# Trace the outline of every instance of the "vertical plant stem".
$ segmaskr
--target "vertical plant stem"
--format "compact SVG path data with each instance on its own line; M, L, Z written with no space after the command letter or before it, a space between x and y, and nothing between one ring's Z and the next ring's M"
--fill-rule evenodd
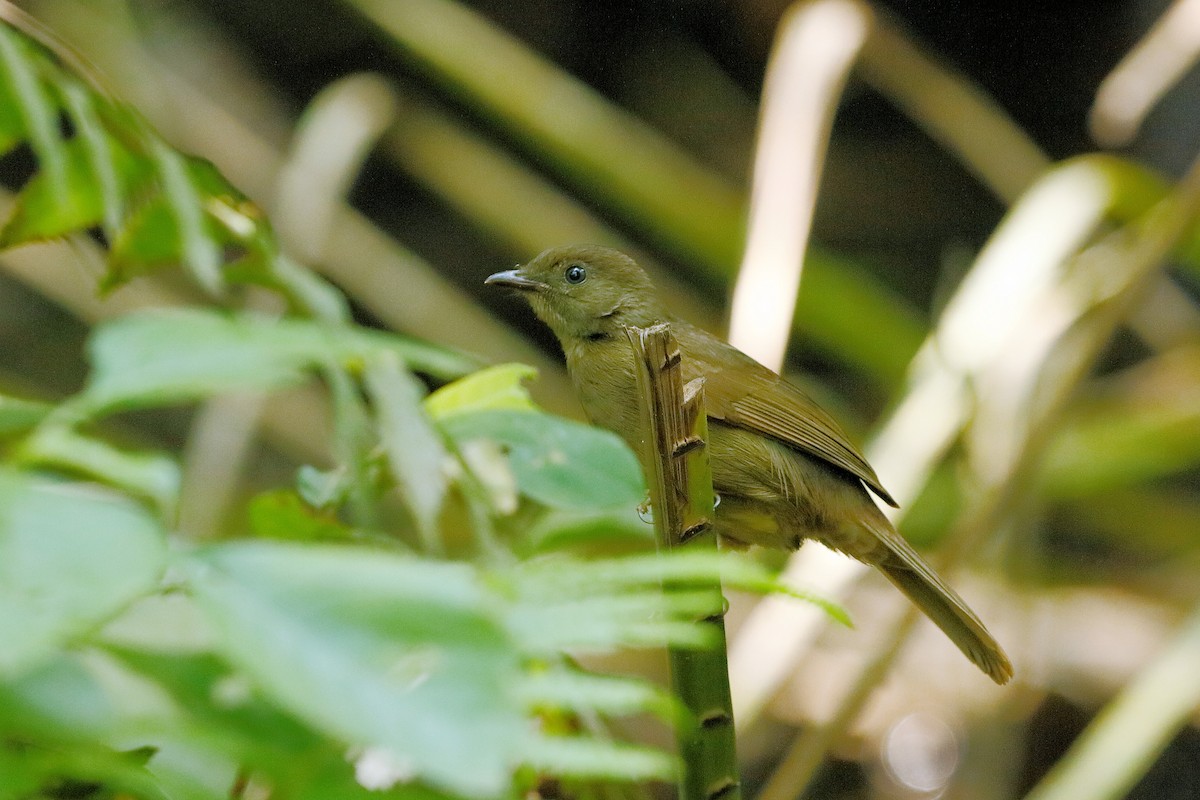
M643 442L639 449L650 492L659 551L688 547L715 550L718 545L713 524L714 499L707 446L707 420L703 408L703 382L700 378L683 386L681 353L666 324L626 331L634 347L643 423ZM723 618L719 614L696 623L712 627L717 643L710 649L696 650L670 649L669 654L672 688L691 713L691 724L679 726L677 734L682 767L679 783L680 800L741 800Z

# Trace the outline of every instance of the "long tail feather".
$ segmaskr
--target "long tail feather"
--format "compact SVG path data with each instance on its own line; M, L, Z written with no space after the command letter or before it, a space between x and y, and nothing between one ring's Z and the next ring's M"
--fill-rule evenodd
M1012 678L1013 670L1010 660L979 618L956 592L950 588L879 513L877 521L873 515L861 523L887 548L888 556L875 564L883 574L928 616L968 658L997 683L1003 685Z

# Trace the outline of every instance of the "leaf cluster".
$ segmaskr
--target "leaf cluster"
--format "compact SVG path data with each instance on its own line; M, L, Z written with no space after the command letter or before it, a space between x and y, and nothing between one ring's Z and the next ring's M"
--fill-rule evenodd
M90 231L110 246L104 289L168 265L181 265L199 288L225 299L239 282L267 286L289 300L287 316L197 307L149 310L98 325L88 343L89 376L81 391L58 402L0 395L0 797L210 798L264 793L275 798L434 797L492 797L527 792L549 778L572 781L670 779L674 759L656 748L622 742L609 731L609 718L648 713L672 724L692 724L669 694L640 678L594 675L576 666L573 655L625 647L708 646L693 620L720 612L712 592L686 590L718 579L752 590L776 590L775 578L751 562L696 556L662 559L642 554L650 529L629 517L645 493L636 460L619 438L538 410L523 387L533 371L516 364L475 371L475 361L441 347L348 324L337 292L281 255L263 215L207 163L172 150L133 112L90 85L34 40L6 24L0 27L0 145L29 145L39 169L20 191L0 238L5 246ZM129 412L202 404L233 393L267 396L299 389L315 392L327 406L331 443L323 462L302 466L292 483L256 492L223 540L199 542L180 521L188 477L182 453L129 445L117 432ZM660 587L667 578L684 589L664 596Z

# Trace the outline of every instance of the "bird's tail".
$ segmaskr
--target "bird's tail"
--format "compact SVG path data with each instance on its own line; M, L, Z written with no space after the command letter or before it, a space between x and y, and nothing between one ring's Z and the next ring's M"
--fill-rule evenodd
M998 684L1006 684L1013 676L1013 668L1006 654L981 621L958 594L948 586L879 513L879 519L863 520L864 526L871 530L888 551L887 557L874 562L880 571L933 621L967 657Z

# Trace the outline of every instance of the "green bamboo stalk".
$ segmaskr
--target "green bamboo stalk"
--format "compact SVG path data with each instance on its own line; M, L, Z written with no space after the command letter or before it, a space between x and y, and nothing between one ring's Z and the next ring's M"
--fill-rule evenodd
M666 323L645 329L629 329L627 333L634 348L644 435L640 454L649 487L658 544L661 552L683 548L716 550L718 541L713 526L714 498L707 445L707 419L703 409L703 379L697 379L683 386L680 351ZM691 724L677 727L677 738L682 764L679 785L679 800L740 800L741 793L737 770L735 739L723 617L719 615L698 621L700 625L710 626L715 640L713 648L699 650L669 649L671 685L691 714Z

